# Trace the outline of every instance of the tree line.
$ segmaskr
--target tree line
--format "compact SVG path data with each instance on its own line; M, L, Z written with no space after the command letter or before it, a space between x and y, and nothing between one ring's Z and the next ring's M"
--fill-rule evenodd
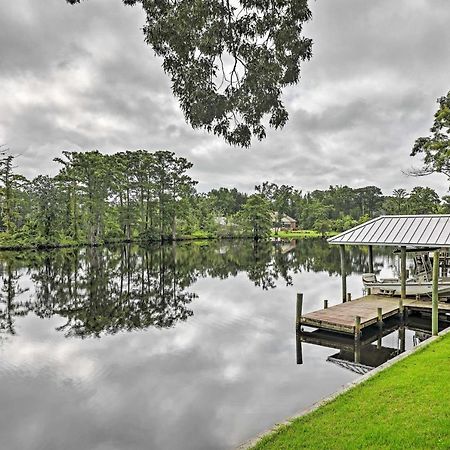
M64 152L54 161L60 166L56 176L39 175L30 181L17 172L16 157L4 149L0 154L0 244L15 246L30 244L40 246L85 244L97 245L107 242L152 241L174 240L181 237L231 237L248 236L257 239L268 236L272 228L280 226L280 220L287 215L296 220L296 228L312 230L322 233L342 230L381 214L411 214L444 213L450 211L450 196L441 198L432 188L417 186L410 193L401 188L386 196L377 186L354 188L346 186L331 186L327 189L305 192L293 186L265 182L256 186L253 194L241 192L235 188L217 188L205 193L196 192L197 181L188 175L193 163L168 151L149 152L144 150L120 152L108 156L97 151L79 152Z
M171 328L181 321L189 320L193 313L191 305L198 296L193 290L196 281L206 277L223 279L236 276L240 273L245 274L249 282L264 290L275 289L279 281L289 286L293 283L293 274L301 272L328 272L331 277L340 274L340 260L339 249L319 240L308 240L299 245L291 246L281 242L242 240L228 240L227 242L211 241L206 245L140 245L130 244L96 247L53 249L45 251L1 252L0 257L0 340L6 336L16 334L19 320L29 314L48 319L56 314L66 320L56 330L68 337L98 337L123 331L143 330L150 327ZM346 254L347 271L361 273L368 270L368 255L366 249L352 247Z

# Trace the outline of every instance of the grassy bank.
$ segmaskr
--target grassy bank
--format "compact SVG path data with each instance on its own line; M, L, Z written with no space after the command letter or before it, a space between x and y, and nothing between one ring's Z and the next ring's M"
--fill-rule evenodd
M322 233L312 230L306 230L286 231L282 230L284 231L272 232L271 236L280 238L285 239L296 239L313 238L328 237L333 236L337 234L336 232L328 232L323 235Z
M255 450L282 449L401 449L409 448L418 449L450 449L450 335L448 334L435 342L373 377L311 413L295 420L289 425L280 427L276 432L262 439L254 448Z

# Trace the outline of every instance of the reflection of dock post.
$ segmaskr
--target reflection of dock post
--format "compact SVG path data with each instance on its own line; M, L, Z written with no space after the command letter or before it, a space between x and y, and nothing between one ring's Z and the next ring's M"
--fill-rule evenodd
M373 246L371 245L368 246L369 265L369 273L374 273L373 254ZM367 294L369 295L372 293L372 289L369 287L367 290Z
M342 283L342 300L344 304L346 301L347 290L346 281L345 259L345 248L344 244L339 246L340 252L341 273Z
M301 331L299 327L297 327L296 334L296 361L298 365L304 364L303 363L302 350Z
M303 293L297 293L296 312L296 329L298 329L300 325L301 321L302 312L303 298Z
M438 288L439 266L439 259L440 251L436 249L433 253L433 271L432 302L432 335L435 336L438 334Z
M405 327L406 326L402 325L399 328L399 333L400 349L400 353L406 352L405 351L405 342L406 338Z
M401 288L401 295L399 301L399 313L403 318L404 305L404 301L406 298L406 246L401 246L401 266L400 270Z
M355 340L354 345L354 362L358 364L360 363L361 349L361 344L360 340L361 334L361 317L356 315L355 320L355 332L354 336Z

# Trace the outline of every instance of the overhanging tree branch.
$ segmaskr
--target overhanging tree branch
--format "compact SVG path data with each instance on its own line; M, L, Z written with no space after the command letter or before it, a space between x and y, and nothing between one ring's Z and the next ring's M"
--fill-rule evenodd
M267 0L263 2L254 0L197 0L122 0L127 5L141 4L147 16L146 23L143 29L146 41L163 60L163 68L170 77L174 94L178 99L186 119L193 128L202 128L224 138L229 144L246 147L251 144L252 136L262 140L266 134L263 121L268 116L270 127L282 128L288 120L288 112L281 101L282 89L298 82L300 75L300 63L311 58L312 40L302 36L302 25L312 17L306 0ZM65 0L72 5L82 0ZM221 69L220 77L217 71L219 62Z

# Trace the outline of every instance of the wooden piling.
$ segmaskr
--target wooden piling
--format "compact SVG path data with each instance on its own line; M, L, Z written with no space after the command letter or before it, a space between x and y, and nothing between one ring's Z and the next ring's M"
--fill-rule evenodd
M368 246L369 265L369 273L374 273L373 253L373 246L371 245ZM372 290L369 286L369 288L367 288L367 294L370 295L372 294Z
M371 245L368 246L369 265L369 271L370 273L374 273L373 255L373 246Z
M345 248L344 244L339 246L340 252L340 260L341 268L342 288L342 300L344 304L346 301L347 288L346 279L345 257Z
M377 310L377 318L379 327L382 327L383 323L383 318L382 307L378 307Z
M435 336L438 334L438 288L439 266L439 257L440 251L436 250L433 254L433 271L432 302L432 335Z
M354 335L355 339L359 339L360 338L361 330L361 318L360 316L356 316L355 319L355 323L354 330L355 334Z
M327 309L328 307L328 300L325 299L324 302L324 309Z
M401 295L399 301L399 313L402 317L404 308L403 305L404 301L406 298L406 246L401 246L401 268L400 272L401 288Z
M352 298L352 294L351 293L347 293L347 302L351 302Z
M300 325L301 321L302 312L303 300L303 293L297 293L296 312L296 328L298 329Z

